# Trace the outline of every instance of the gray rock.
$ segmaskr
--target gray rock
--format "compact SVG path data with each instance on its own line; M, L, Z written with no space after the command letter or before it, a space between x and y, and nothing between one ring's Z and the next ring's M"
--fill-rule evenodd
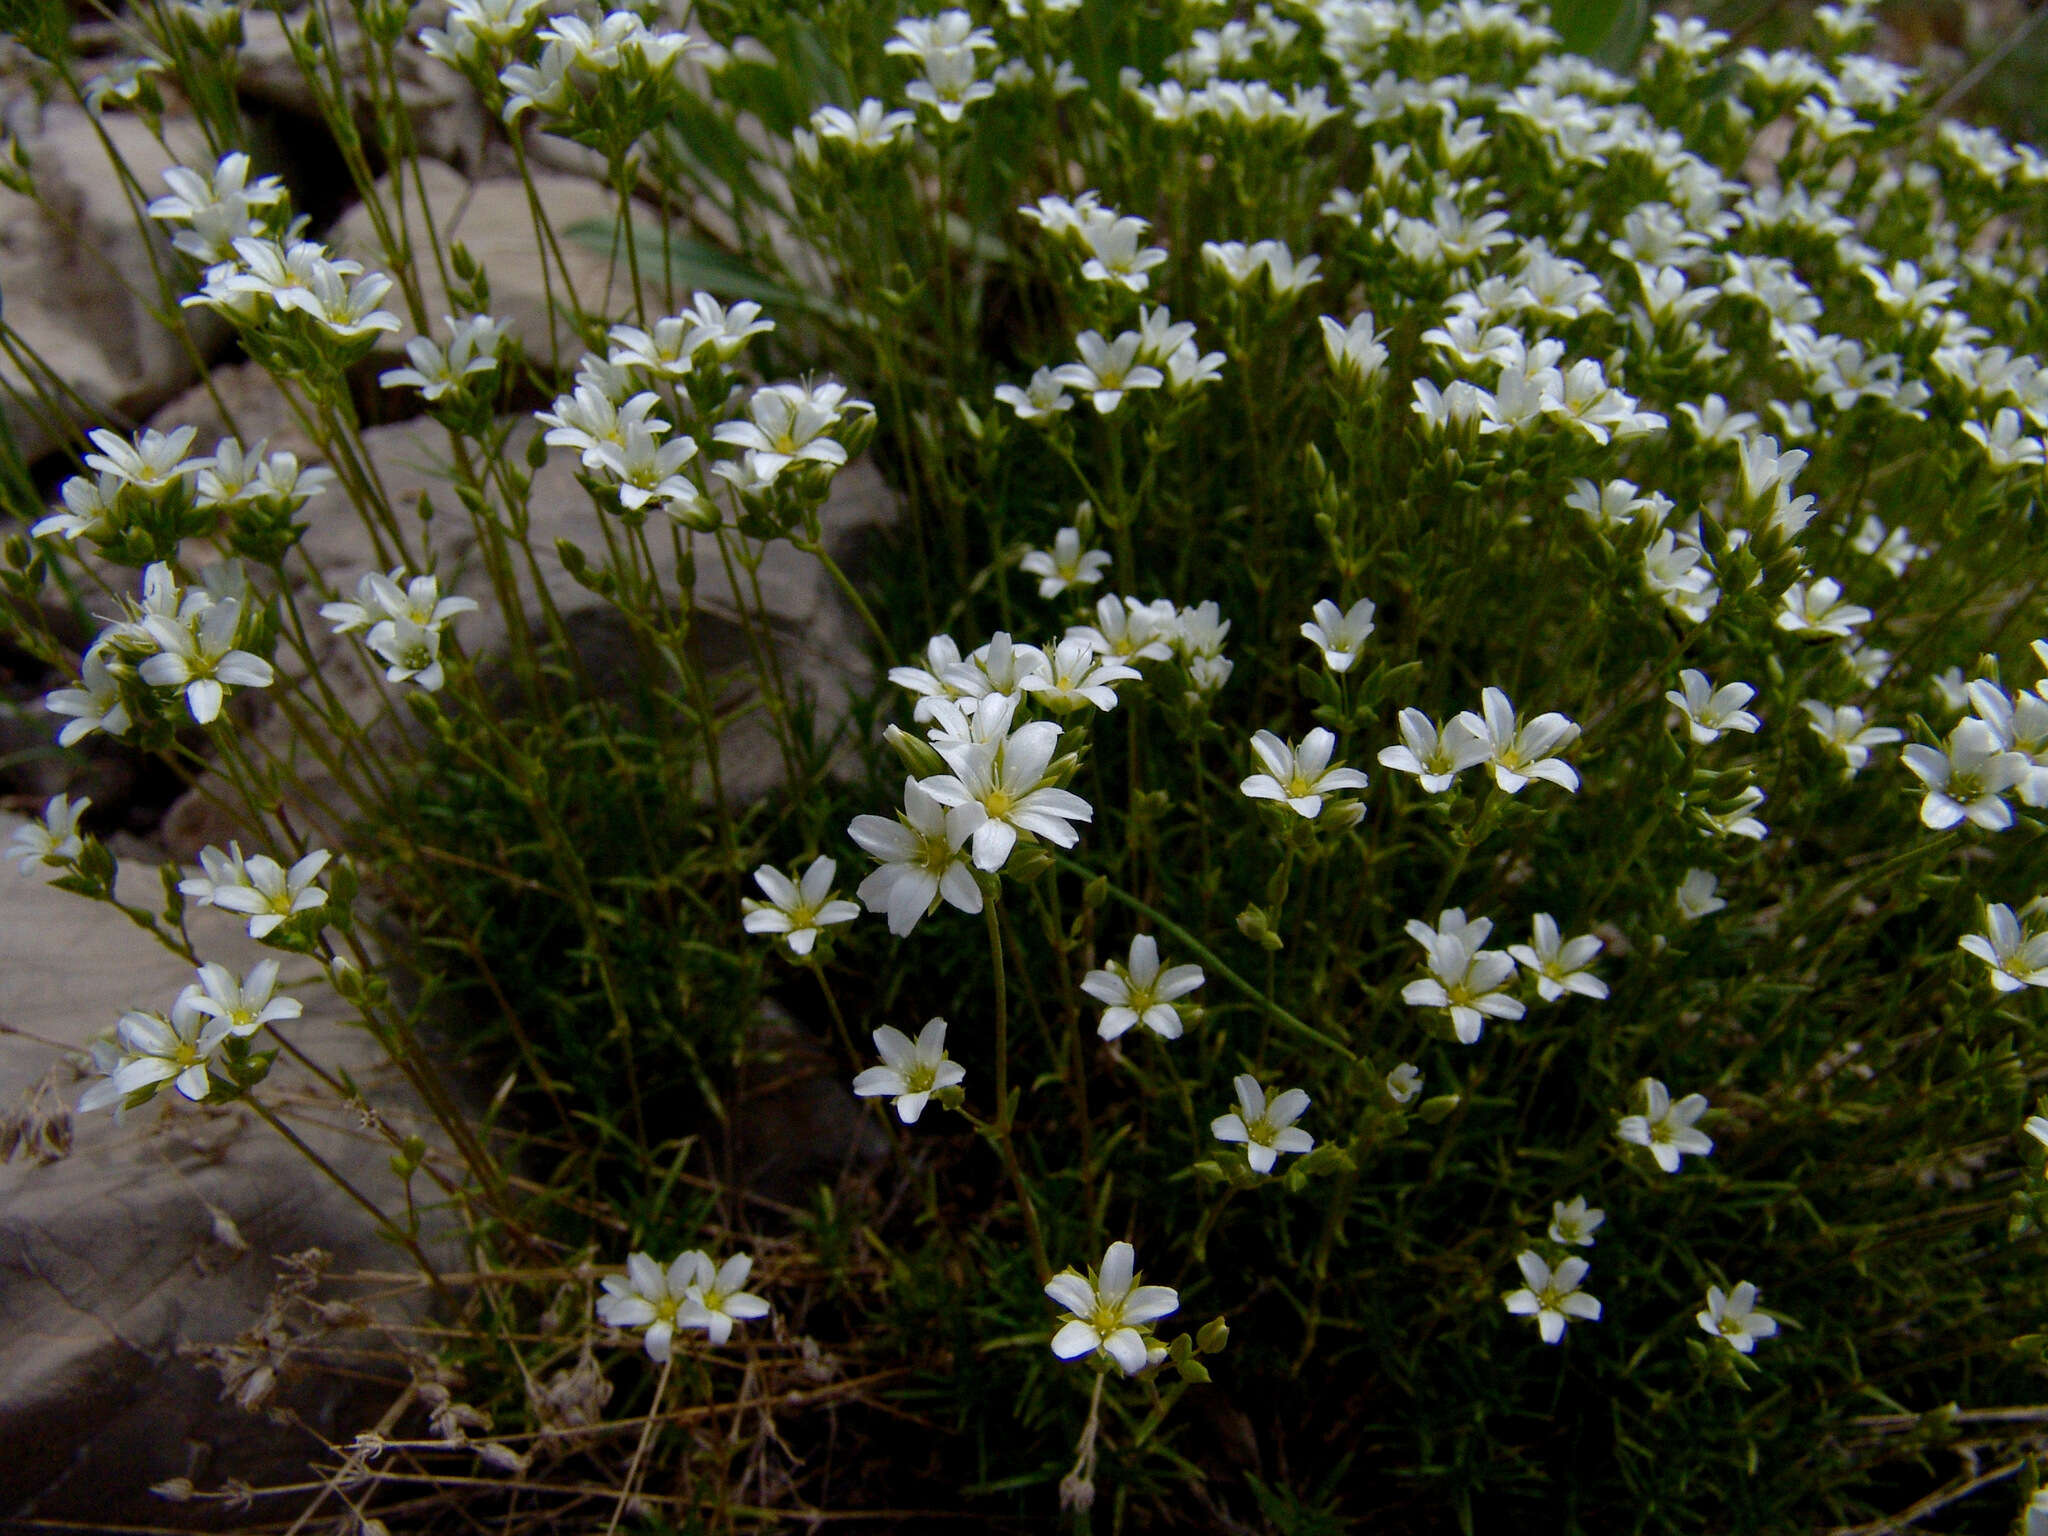
M226 333L216 317L198 310L178 311L185 338L159 321L163 306L151 252L176 285L181 279L166 237L139 228L130 189L120 178L88 115L73 106L51 105L23 133L40 201L0 189L0 299L7 323L61 384L25 379L9 360L0 356L0 412L24 457L33 460L89 427L137 421L198 376L195 360L217 346ZM99 125L133 175L144 201L163 193L161 172L174 162L138 118L109 112ZM212 159L191 122L167 118L165 136L184 163L211 166ZM37 387L58 406L54 413L34 401Z
M616 196L585 176L540 170L533 173L532 196L545 211L563 261L543 260L527 185L516 176L472 181L439 160L420 159L415 175L387 176L376 183L379 202L399 220L416 253L427 325L440 341L447 340L443 318L451 309L430 251L429 229L444 249L459 240L489 274L493 312L507 319L530 356L546 364L558 357L572 368L583 348L564 305L564 283L587 314L623 315L634 307L627 262L571 233L579 224L610 228L619 208ZM339 220L327 238L335 251L379 270L391 270L393 258L380 241L366 205L357 205ZM382 346L395 353L417 329L387 334ZM657 215L643 207L635 221L651 226ZM407 318L395 291L386 307Z
M492 665L510 651L512 627L497 605L466 514L451 490L448 434L427 417L365 431L368 455L399 514L415 558L430 556L445 591L476 598L481 610L456 620L451 630L466 652ZM817 560L778 540L765 547L756 577L784 676L810 698L822 734L844 729L856 694L870 679L862 627ZM380 566L361 520L331 491L309 509L310 530L289 569L301 577L294 596L306 618L318 666L361 727L376 734L412 727L397 687L386 685L356 638L332 636L316 615L325 591L349 595L359 575ZM556 540L566 538L598 561L604 547L598 512L575 478L574 455L556 450L533 476L530 535L549 594L591 672L601 678L622 676L631 656L630 638L608 603L576 582L561 563ZM713 537L698 534L687 538L695 569L692 589L698 616L693 638L701 661L726 682L728 697L743 696L753 685L739 603ZM843 567L857 567L865 539L895 517L896 500L870 461L860 460L839 472L822 516L826 547ZM784 779L780 756L761 710L739 712L719 741L720 776L729 801L743 804L772 791ZM301 808L329 836L340 836L350 802L277 712L255 726L271 750L296 756L315 793ZM233 833L197 792L174 808L165 829L167 847L182 858ZM672 593L677 571L673 547L665 536L652 540L659 576ZM279 426L259 409L237 412L237 423L251 435ZM537 425L521 420L506 455L518 463ZM253 402L260 398L260 372L250 388L231 381L223 394ZM280 667L286 678L304 673L290 653L280 650ZM423 496L435 515L422 526L414 513ZM538 630L538 608L512 621ZM263 712L271 701L254 694L247 706ZM166 428L182 423L167 411L157 423ZM750 583L743 594L750 610L755 600Z
M170 1093L118 1123L111 1112L71 1115L82 1084L79 1055L129 1007L166 1007L193 972L115 910L19 877L0 869L0 1144L13 1158L0 1164L0 1445L0 1520L34 1517L110 1524L239 1519L216 1504L168 1505L147 1490L164 1479L287 1481L304 1474L309 1437L223 1399L223 1376L186 1357L194 1349L226 1350L243 1367L231 1378L245 1395L290 1408L318 1433L346 1435L367 1412L363 1374L379 1375L360 1331L293 1343L271 1306L281 1257L317 1248L331 1256L333 1272L404 1269L409 1261L376 1234L368 1217L245 1107L197 1107ZM368 1134L303 1071L282 1057L261 1092L316 1150L389 1210L404 1208L385 1142ZM432 1133L377 1048L323 986L296 986L306 1014L288 1033L322 1063L350 1071L383 1116L402 1129ZM260 953L228 914L197 911L191 929L203 954L243 971ZM161 902L157 871L130 865L121 874L121 899L146 906ZM417 1320L419 1300L402 1297L377 1303L390 1322ZM324 1301L364 1291L336 1279L319 1293ZM313 968L302 962L285 974L302 982ZM0 840L19 823L0 816Z

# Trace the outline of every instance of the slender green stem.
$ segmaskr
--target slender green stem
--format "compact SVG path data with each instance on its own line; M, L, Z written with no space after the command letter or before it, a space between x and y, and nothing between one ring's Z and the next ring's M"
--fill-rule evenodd
M1357 1061L1357 1055L1343 1042L1307 1023L1282 1007L1265 991L1249 982L1186 929L1145 902L1109 881L1106 887L1110 895L1152 921L1201 959L1207 966L1265 1009L1274 1021L1303 1038L1313 1041L1338 1054L1347 1061ZM1085 880L1098 878L1095 873L1066 856L1054 854L1056 865Z

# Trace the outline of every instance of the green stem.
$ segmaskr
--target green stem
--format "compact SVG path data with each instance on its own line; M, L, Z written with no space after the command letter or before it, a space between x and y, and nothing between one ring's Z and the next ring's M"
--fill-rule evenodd
M1283 1008L1265 992L1245 979L1191 933L1140 899L1111 882L1106 882L1108 893L1149 919L1195 954L1209 967L1266 1010L1274 1021L1305 1039L1311 1040L1340 1055L1347 1061L1357 1061L1357 1055L1341 1041L1307 1023ZM1052 856L1057 865L1085 880L1099 878L1071 858L1056 854Z

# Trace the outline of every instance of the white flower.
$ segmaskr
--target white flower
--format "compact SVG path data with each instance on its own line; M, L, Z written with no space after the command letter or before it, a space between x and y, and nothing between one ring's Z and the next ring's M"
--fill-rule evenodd
M1709 1107L1707 1098L1695 1092L1673 1103L1662 1081L1646 1078L1638 1085L1645 1102L1645 1113L1621 1117L1617 1132L1624 1141L1647 1148L1659 1167L1666 1173L1678 1172L1684 1155L1706 1156L1713 1150L1713 1141L1695 1125Z
M1336 743L1334 732L1317 726L1295 747L1269 731L1261 730L1252 737L1252 750L1267 771L1244 778L1240 786L1242 793L1254 799L1282 801L1299 816L1312 820L1322 811L1325 797L1346 790L1367 788L1369 778L1361 771L1330 764Z
M1698 868L1689 868L1674 894L1674 900L1682 917L1688 922L1696 921L1724 909L1728 903L1716 894L1718 879L1712 872Z
M301 1017L303 1005L296 999L274 996L280 963L275 957L258 961L239 982L231 970L216 962L207 962L198 968L199 982L186 987L180 1000L201 1014L217 1020L224 1033L247 1038L269 1023Z
M743 927L749 933L782 935L794 956L809 956L822 927L854 920L861 910L854 902L832 897L831 888L837 865L831 857L819 856L796 882L770 865L755 870L754 879L769 901L742 898Z
M1920 810L1921 822L1933 830L1948 830L1967 820L1986 831L2004 830L2012 825L2012 813L2002 796L2025 778L2031 766L2022 754L2004 750L1995 732L1983 721L1972 717L1958 724L1948 738L1945 751L1914 742L1902 748L1902 761L1927 786Z
M1928 554L1927 550L1913 542L1909 530L1902 525L1887 529L1885 524L1873 515L1868 515L1850 545L1856 551L1876 559L1895 578L1902 577L1909 565Z
M1091 969L1079 984L1085 993L1108 1005L1098 1025L1098 1034L1105 1040L1116 1039L1140 1022L1165 1040L1179 1039L1183 1029L1181 1012L1174 1001L1204 985L1205 977L1199 965L1183 964L1162 969L1155 940L1148 934L1133 937L1127 963L1110 960L1106 969Z
M969 914L981 913L984 899L961 849L969 834L967 827L950 824L944 806L913 779L905 779L905 807L896 820L870 815L857 816L848 828L850 837L881 864L860 885L856 894L871 912L886 913L891 934L904 938L942 900Z
M210 1090L208 1065L216 1048L229 1031L226 1024L197 1010L188 994L175 1002L168 1018L142 1010L128 1012L118 1021L116 1049L110 1053L94 1052L95 1060L106 1072L105 1080L95 1084L80 1098L79 1111L86 1112L125 1101L131 1095L173 1081L179 1093L192 1102L204 1101Z
M1423 1085L1423 1077L1418 1067L1411 1063L1398 1064L1384 1079L1385 1090L1397 1105L1405 1105L1413 1101L1420 1093Z
M1482 715L1467 711L1452 722L1487 745L1486 760L1492 765L1498 786L1507 793L1517 793L1531 779L1543 779L1575 793L1580 783L1575 769L1554 757L1578 739L1580 726L1554 711L1522 724L1506 694L1497 687L1487 687L1482 694Z
M2040 439L2022 434L2020 412L2008 406L1997 411L1989 430L1975 420L1963 423L1962 431L1982 448L1992 469L2000 471L2023 467L2041 467L2048 458Z
M1370 598L1361 598L1347 610L1340 610L1334 602L1324 598L1314 605L1312 621L1301 625L1300 634L1319 648L1325 664L1332 673L1347 674L1355 664L1366 640L1374 630L1375 605Z
M1085 587L1100 583L1112 557L1104 550L1083 547L1078 529L1069 525L1058 530L1051 551L1029 549L1020 560L1020 570L1039 577L1039 597L1046 599L1055 598L1071 587Z
M498 366L497 351L503 323L489 316L443 317L453 337L446 352L428 336L415 337L404 348L411 367L381 372L378 381L383 388L414 387L429 403L441 400L452 391L460 391L468 376L495 371Z
M776 323L762 317L761 304L750 300L737 301L728 308L707 292L694 292L691 306L681 316L693 323L686 347L693 356L709 347L718 362L729 363L738 356L752 336L773 333Z
M1692 741L1702 745L1713 743L1725 731L1757 732L1760 726L1759 718L1743 707L1755 696L1755 688L1740 682L1715 687L1703 672L1688 668L1680 674L1681 691L1667 691L1665 698L1686 716Z
M1165 360L1166 386L1170 394L1182 395L1220 381L1222 367L1228 359L1221 351L1203 353L1191 342L1176 348Z
M371 629L388 620L407 620L424 628L438 629L457 615L478 610L476 600L461 596L441 597L437 576L427 574L407 577L402 567L388 573L368 572L358 579L355 602L340 601L324 604L319 613L331 624L336 635Z
M713 440L751 450L747 460L759 478L770 481L792 464L811 463L834 469L847 463L846 449L824 433L839 421L845 408L844 386L828 383L811 388L789 383L763 386L755 391L748 404L749 419L720 422L712 432Z
M185 426L167 434L147 428L133 444L107 429L94 429L88 436L100 451L85 455L86 466L149 493L161 492L185 477L196 475L208 461L184 459L196 435L196 428Z
M1744 785L1735 800L1722 809L1716 810L1704 806L1696 808L1695 813L1701 820L1703 833L1727 837L1741 837L1761 841L1768 833L1768 826L1751 814L1767 797L1762 790L1753 785Z
M1436 795L1449 787L1458 773L1488 759L1489 743L1454 719L1441 732L1425 714L1414 708L1402 708L1397 718L1404 744L1381 749L1377 758L1382 766L1418 776L1425 791Z
M907 139L915 126L915 115L907 110L888 110L883 102L874 98L865 98L853 114L837 106L827 105L813 112L810 122L820 140L839 141L855 152L867 154L877 153Z
M679 1327L704 1329L715 1346L728 1339L735 1319L765 1317L770 1309L764 1299L739 1291L751 1269L751 1257L737 1254L720 1269L701 1250L691 1250L679 1256L665 1271L646 1252L629 1255L626 1277L606 1276L601 1283L604 1294L597 1301L598 1319L610 1328L646 1330L644 1346L650 1358L660 1364L670 1360L674 1331Z
M1509 946L1508 952L1519 965L1534 976L1540 997L1554 1003L1568 992L1600 999L1608 996L1608 986L1585 969L1604 946L1600 939L1588 933L1563 942L1556 921L1548 914L1538 913L1533 920L1533 944Z
M1089 705L1104 711L1116 708L1117 696L1111 684L1140 678L1139 671L1098 653L1085 638L1075 637L1061 640L1049 655L1038 651L1036 666L1017 679L1017 687L1054 711L1064 713Z
M1204 264L1218 272L1230 287L1240 290L1246 289L1265 267L1263 242L1251 245L1234 240L1221 242L1205 241L1199 250Z
M1093 329L1082 332L1076 340L1082 360L1061 365L1052 376L1060 383L1087 392L1098 412L1106 415L1116 410L1126 391L1160 387L1167 381L1159 369L1137 362L1142 337L1135 331L1123 331L1113 342L1107 341Z
M1423 949L1430 975L1405 984L1401 997L1410 1006L1442 1009L1451 1021L1455 1038L1462 1044L1475 1044L1482 1036L1485 1017L1513 1020L1525 1016L1525 1004L1501 991L1515 976L1516 962L1507 951L1481 949L1493 928L1490 918L1467 919L1461 908L1442 911L1436 929L1418 919L1409 920L1404 929Z
M766 1317L772 1309L766 1300L742 1289L754 1265L751 1255L737 1253L716 1266L706 1253L694 1252L684 1257L692 1260L692 1275L676 1320L679 1327L704 1329L711 1345L718 1348L727 1342L736 1322Z
M193 621L175 621L153 613L144 617L141 623L161 650L140 664L137 675L150 686L182 689L193 719L204 726L218 717L229 686L268 688L275 678L268 662L234 646L240 622L240 603L231 599L206 605Z
M1168 659L1172 654L1174 636L1179 618L1178 611L1168 599L1150 604L1108 593L1095 602L1096 624L1069 627L1065 638L1085 638L1098 653L1130 663Z
M238 152L224 156L210 173L181 166L167 167L162 176L172 193L152 200L145 210L152 219L189 226L173 235L174 247L204 264L231 260L235 238L263 234L264 224L254 211L275 205L287 195L278 176L261 176L252 186L246 182L251 163L248 155Z
M967 742L938 749L953 773L922 780L923 789L947 808L948 839L958 835L971 840L975 867L994 873L1003 867L1021 834L1034 834L1062 847L1072 847L1079 837L1072 823L1093 821L1093 809L1083 798L1049 782L1047 776L1061 728L1050 721L1035 721L1013 730L1002 742Z
M658 395L644 390L621 403L616 401L596 382L583 380L581 375L571 394L556 398L552 412L536 412L536 419L550 427L543 440L547 445L571 447L579 453L584 467L595 470L603 466L599 446L608 443L624 446L627 429L640 424L656 436L671 429L670 424L649 414L660 403Z
M1012 384L998 385L993 394L1000 403L1009 404L1021 421L1031 423L1048 421L1073 407L1073 400L1065 391L1064 383L1058 371L1042 367L1035 371L1028 385L1022 388Z
M1239 1074L1232 1080L1240 1109L1213 1119L1210 1131L1221 1142L1245 1145L1249 1165L1256 1174L1271 1173L1281 1153L1302 1154L1314 1149L1314 1137L1294 1124L1308 1108L1311 1100L1302 1089L1288 1089L1269 1100L1263 1088L1251 1074Z
M119 476L103 472L95 478L73 476L64 481L58 490L67 510L42 517L31 526L30 534L37 538L60 535L74 542L82 536L103 542L112 537L120 525L117 504L124 482Z
M1703 1332L1724 1340L1739 1352L1746 1355L1754 1351L1757 1340L1775 1335L1780 1327L1775 1317L1754 1311L1758 1288L1744 1280L1726 1294L1717 1286L1710 1286L1706 1296L1706 1308L1695 1316Z
M2001 902L1986 906L1984 933L1968 933L1959 940L1959 947L1989 966L1993 987L2002 992L2016 992L2027 986L2048 987L2048 932L2026 933L2011 908Z
M1172 1288L1136 1284L1134 1247L1120 1240L1110 1245L1100 1268L1085 1277L1068 1267L1045 1285L1044 1294L1064 1310L1064 1322L1051 1341L1052 1352L1062 1361L1100 1352L1129 1377L1165 1355L1164 1348L1151 1342L1151 1323L1178 1310L1179 1296Z
M1819 700L1807 699L1800 703L1810 718L1810 728L1829 749L1841 755L1846 765L1845 777L1852 777L1867 764L1873 747L1897 743L1903 739L1903 733L1894 727L1866 726L1863 712L1855 706L1832 707Z
M683 435L665 444L659 442L653 429L661 423L636 422L623 427L618 440L598 442L592 450L595 462L586 465L611 480L623 509L636 513L652 504L671 516L683 516L700 502L699 492L681 470L699 452L696 441ZM746 450L744 455L751 478L768 483L790 462L789 457Z
M1134 216L1112 216L1106 212L1084 220L1079 234L1090 254L1080 270L1084 280L1115 284L1134 292L1143 292L1150 284L1149 271L1168 259L1168 251L1157 247L1142 247L1139 243L1149 222Z
M61 869L84 852L84 842L78 830L78 820L92 802L88 796L73 802L62 792L47 800L42 822L28 821L16 829L2 858L17 860L19 874L25 878L36 872L39 866Z
M209 845L200 852L205 875L181 880L179 890L199 903L249 917L248 932L252 938L263 938L294 914L325 906L328 894L313 882L332 857L327 850L314 850L286 869L269 856L257 855L244 861L237 845L232 843L228 855Z
M1776 619L1777 627L1792 633L1850 639L1854 627L1868 621L1872 616L1870 610L1843 600L1841 586L1831 578L1822 578L1810 584L1794 582L1784 593L1781 610Z
M1599 1321L1602 1309L1599 1300L1578 1289L1590 1267L1586 1260L1573 1256L1561 1261L1554 1272L1536 1251L1524 1250L1516 1261L1526 1286L1503 1295L1506 1308L1512 1315L1536 1317L1542 1342L1555 1345L1562 1340L1569 1319Z
M1547 1230L1552 1241L1568 1246L1592 1247L1596 1244L1593 1234L1607 1219L1603 1210L1589 1207L1581 1194L1568 1202L1554 1202L1552 1219Z
M1354 385L1370 384L1380 376L1390 355L1383 343L1386 332L1375 330L1373 313L1366 309L1346 324L1324 315L1320 321L1326 350L1332 369L1341 380Z
M948 1022L936 1016L926 1023L915 1041L893 1027L884 1025L874 1031L873 1040L884 1065L863 1070L853 1079L853 1092L861 1097L889 1096L903 1124L916 1124L933 1092L960 1084L966 1076L965 1068L949 1059L943 1047Z
M1702 443L1719 444L1738 444L1759 426L1758 418L1750 411L1730 412L1723 397L1718 394L1710 394L1698 405L1681 401L1677 410L1688 419Z

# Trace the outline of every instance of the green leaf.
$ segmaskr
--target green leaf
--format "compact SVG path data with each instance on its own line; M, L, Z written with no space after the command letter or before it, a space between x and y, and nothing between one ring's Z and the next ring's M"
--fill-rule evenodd
M1649 10L1646 0L1566 0L1553 8L1552 19L1566 49L1587 56L1612 69L1625 69L1632 64L1641 47L1649 26Z

